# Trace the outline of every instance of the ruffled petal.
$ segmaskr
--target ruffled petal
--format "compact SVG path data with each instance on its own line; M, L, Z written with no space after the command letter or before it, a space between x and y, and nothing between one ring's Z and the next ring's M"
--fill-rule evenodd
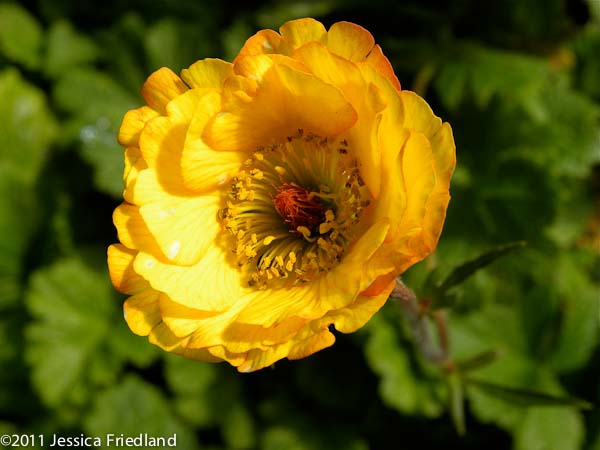
M389 80L394 87L399 91L401 90L401 86L399 81L388 58L384 55L382 50L379 45L375 45L372 49L367 58L366 63L372 67L378 72Z
M234 265L230 254L215 246L209 246L206 252L198 262L191 266L172 265L161 261L152 255L140 252L134 262L134 270L147 280L153 288L167 294L172 300L190 308L206 311L224 311L229 309L240 300L240 273Z
M139 136L146 123L151 119L160 115L157 111L147 106L144 106L137 109L131 110L126 113L119 131L118 138L118 144L125 146L138 146Z
M141 91L143 97L149 106L164 115L166 112L166 105L173 99L184 93L188 89L184 82L170 69L164 67L152 73L144 84Z
M239 60L248 56L252 56L264 54L271 54L278 51L282 39L281 35L274 31L266 29L268 30L261 30L247 40L234 61L234 65Z
M311 18L306 18L289 21L281 26L279 30L283 40L279 47L280 52L284 54L290 54L299 47L309 42L316 41L321 41L325 39L327 35L327 32L324 26L319 22Z
M357 120L356 111L337 89L313 76L284 65L274 65L264 75L254 96L235 94L224 106L223 111L214 117L207 125L204 135L206 141L213 149L229 151L252 150L283 141L286 137L296 135L298 128L315 133L321 136L335 136L352 126Z
M148 336L155 327L160 324L162 319L160 310L158 306L158 300L160 293L151 289L147 290L128 298L124 304L124 317L130 329L136 334L140 336Z
M158 255L160 251L155 238L147 227L139 211L139 207L127 203L123 203L114 210L113 219L114 224L117 229L118 235L120 242L130 249L143 250Z
M223 185L229 181L234 174L238 171L241 164L248 157L240 152L225 152L216 151L209 147L201 137L207 121L221 109L221 98L217 93L211 92L203 96L199 101L198 106L189 126L181 155L181 173L185 187L196 192L204 191Z
M135 294L145 290L150 287L147 281L134 271L133 266L133 262L138 252L128 248L121 244L114 244L108 247L107 253L110 277L112 283L115 288L121 292L127 294Z
M187 69L183 69L181 74L184 81L190 88L206 88L221 89L224 80L232 74L232 64L228 62L218 59L209 58L196 62Z
M362 62L367 58L375 44L373 36L364 28L351 22L337 22L331 26L327 34L327 48L332 52L346 59L356 62Z

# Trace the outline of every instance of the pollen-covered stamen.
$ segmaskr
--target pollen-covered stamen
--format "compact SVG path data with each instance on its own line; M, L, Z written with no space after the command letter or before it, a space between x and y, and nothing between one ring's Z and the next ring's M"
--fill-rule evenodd
M233 238L231 250L236 256L237 262L249 285L261 289L273 283L300 283L312 281L337 265L354 239L363 209L368 207L370 195L362 180L357 161L346 140L332 140L298 130L298 134L287 138L284 142L259 149L243 165L231 181L227 206L218 213L223 227Z
M291 232L300 233L297 227L305 227L314 232L320 224L324 222L326 208L319 199L310 191L293 183L285 182L277 187L277 195L272 199L276 210L288 226Z

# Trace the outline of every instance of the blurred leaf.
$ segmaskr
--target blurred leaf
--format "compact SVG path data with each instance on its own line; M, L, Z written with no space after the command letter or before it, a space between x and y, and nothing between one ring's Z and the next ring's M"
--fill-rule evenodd
M517 53L485 47L471 42L457 42L448 52L438 75L434 81L434 85L444 105L451 110L456 110L468 97L472 96L478 106L483 108L488 105L494 96L500 96L506 104L521 105L532 111L539 111L537 103L545 82L551 75L550 68L544 60Z
M341 429L331 429L327 431L323 428L323 424L314 424L309 429L293 424L295 425L278 425L267 428L263 434L259 448L262 450L326 450L333 449L356 450L368 450L368 446L366 442L355 438L350 432L346 433ZM317 432L321 429L321 433Z
M98 58L99 50L93 40L86 36L77 32L70 23L64 20L60 20L52 24L48 32L47 41L47 49L45 57L45 72L50 76L55 78L59 77L66 72L80 65L93 62Z
M165 375L168 385L175 395L174 402L175 411L190 424L204 427L219 424L221 409L218 403L218 396L213 396L212 393L217 385L220 377L220 368L215 365L190 360L177 355L165 355Z
M38 217L36 213L36 200L31 189L27 186L23 186L22 181L16 178L14 172L9 170L5 167L0 166L0 310L3 310L9 306L13 306L18 300L22 290L23 280L23 266L24 258L32 237Z
M569 406L584 409L588 409L592 406L587 402L577 398L565 396L557 396L531 389L527 389L515 388L479 380L468 377L465 380L468 386L472 386L483 391L492 396L497 397L509 403L525 406Z
M560 330L557 341L553 347L548 359L551 366L559 372L567 372L581 367L586 364L600 341L600 329L597 317L589 312L600 309L600 284L591 282L589 274L593 262L594 254L589 255L584 252L563 252L552 264L552 272L554 276L553 287L559 300L557 307L561 316Z
M0 4L0 53L2 53L11 60L33 69L38 67L40 62L40 53L43 37L43 32L39 23L27 10L17 4Z
M97 367L102 370L116 371L116 360L104 346L103 340L110 331L113 296L105 277L91 270L76 259L59 261L49 268L38 270L33 276L26 300L29 310L36 319L26 330L27 342L26 358L32 369L32 382L44 401L51 406L58 406L66 400L77 403L84 401L88 386L93 375L90 364L99 358L103 363Z
M191 449L198 448L194 434L180 422L171 411L169 404L158 389L133 375L129 375L120 383L110 388L97 396L92 409L84 420L83 425L85 432L90 436L105 436L109 434L137 437L141 433L147 433L148 436L169 438L175 435L177 448ZM103 439L105 446L102 448L113 448L106 445L106 439ZM171 447L167 446L155 447L157 448L166 449Z
M406 414L419 414L431 417L439 416L443 412L445 403L443 381L436 368L429 368L411 359L410 346L406 349L394 327L380 314L371 319L366 328L368 336L365 348L365 353L369 366L380 378L379 390L381 397L385 404Z
M74 116L69 126L72 140L79 144L84 159L94 167L94 181L99 190L117 197L121 197L123 188L122 176L123 166L123 150L115 140L121 123L122 118L127 111L137 106L137 100L121 88L112 80L102 73L86 69L77 69L64 74L57 83L54 90L54 99L60 107Z
M27 306L35 319L26 329L27 340L26 359L32 370L32 382L46 404L52 407L68 404L79 405L86 403L94 389L114 382L125 360L130 360L141 366L149 363L156 354L154 350L147 350L144 339L133 335L127 330L117 305L113 290L104 272L93 270L78 258L60 260L51 266L37 271L32 277L26 300Z
M52 114L48 109L44 92L24 81L16 70L8 69L0 73L0 96L2 100L0 104L0 143L2 150L0 154L0 169L8 169L19 179L24 183L31 185L35 180L46 158L48 150L56 137L57 127L56 122Z
M254 422L249 410L243 404L239 403L233 407L227 410L223 421L222 434L227 447L234 450L240 450L251 449L255 447L256 435Z
M548 407L546 408L531 408L527 413L521 425L515 435L515 439L514 446L515 450L576 450L580 449L584 436L584 425L580 414L570 409L554 407Z
M479 270L484 268L499 258L519 248L522 248L526 243L522 241L501 245L490 251L485 253L478 257L461 265L453 270L439 286L435 288L435 296L441 299L447 291L460 284Z

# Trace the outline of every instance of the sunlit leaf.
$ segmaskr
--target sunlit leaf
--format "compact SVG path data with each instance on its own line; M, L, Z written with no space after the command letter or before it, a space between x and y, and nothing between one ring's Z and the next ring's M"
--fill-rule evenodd
M27 67L36 69L40 61L40 52L42 44L43 34L42 28L34 16L18 4L6 3L0 5L0 52L10 59Z
M70 70L79 65L94 62L97 58L99 54L99 50L93 40L86 36L77 32L69 22L62 20L53 23L48 31L47 42L47 48L45 56L45 71L49 76L58 77L65 72Z
M372 370L380 377L379 391L383 401L389 406L407 414L420 414L431 417L435 417L441 414L444 408L445 400L444 386L441 376L436 370L415 362L411 352L411 347L402 342L401 337L390 323L381 314L376 316L369 322L367 330L369 336L366 343L365 350L367 361Z
M39 172L47 157L49 149L57 134L57 126L55 118L48 108L45 95L39 88L27 83L15 69L8 69L0 72L0 119L0 140L2 147L0 154L0 169L4 168L10 170L12 174L24 183L33 184Z

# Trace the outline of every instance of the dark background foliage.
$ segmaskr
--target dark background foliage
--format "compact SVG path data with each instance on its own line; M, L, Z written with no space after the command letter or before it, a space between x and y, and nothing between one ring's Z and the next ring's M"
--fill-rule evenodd
M558 397L572 396L600 405L600 355L598 340L600 288L600 4L599 0L393 1L375 0L270 1L162 0L148 1L2 0L0 4L0 432L100 436L108 433L178 435L179 449L292 450L349 449L433 449L600 450L600 410L579 408L572 402L543 402L522 390L534 390ZM484 268L452 291L452 307L447 312L452 360L459 361L494 351L495 356L469 374L480 382L465 384L423 357L403 316L389 303L359 333L339 336L335 346L300 362L283 361L261 372L241 376L228 366L196 363L161 352L129 332L121 316L122 298L109 286L104 249L117 238L110 217L121 196L123 155L115 137L124 112L143 103L138 91L150 72L165 65L177 71L204 57L233 58L247 37L262 28L278 28L285 20L306 16L317 17L328 26L338 20L354 21L370 30L392 62L404 88L418 91L454 129L458 159L446 225L437 252L405 274L404 281L423 298L432 279L440 280L456 266L508 241L525 240L529 245ZM460 388L465 388L467 434L460 438L450 420ZM490 384L520 391L489 388Z

